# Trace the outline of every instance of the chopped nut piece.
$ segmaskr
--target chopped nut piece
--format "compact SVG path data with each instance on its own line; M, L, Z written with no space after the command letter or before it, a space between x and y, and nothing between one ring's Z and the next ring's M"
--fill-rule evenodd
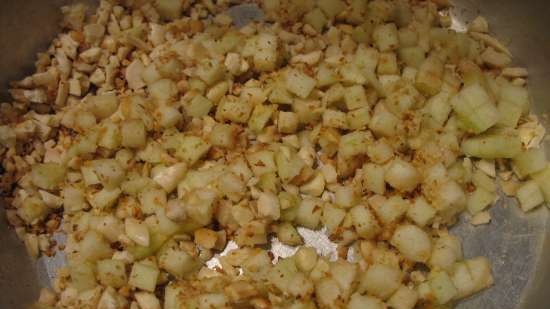
M145 83L142 79L142 75L145 68L142 62L138 59L136 59L126 68L125 77L128 83L128 86L132 89L136 90L145 87Z
M468 29L468 31L472 32L487 33L489 32L489 26L487 21L484 17L480 16L478 16L469 24Z
M488 45L494 48L496 51L504 53L506 55L511 58L512 56L511 52L503 45L498 40L491 36L483 33L475 32L471 32L470 34L476 39L480 40L484 42Z
M481 59L489 66L495 68L503 68L509 65L510 64L512 60L509 56L504 53L498 52L492 47L488 47L481 55Z
M473 225L482 225L487 224L491 222L491 217L490 213L486 211L481 211L483 212L478 213L472 217L471 221L469 222Z

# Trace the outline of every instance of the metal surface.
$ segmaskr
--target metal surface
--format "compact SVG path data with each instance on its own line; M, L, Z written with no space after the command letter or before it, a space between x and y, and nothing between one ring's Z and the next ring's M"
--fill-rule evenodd
M7 96L7 89L6 84L10 81L14 80L32 72L36 58L36 53L47 48L50 41L59 30L58 25L60 13L59 10L61 6L68 3L75 2L70 0L31 0L19 1L1 0L0 6L0 98L5 99ZM93 2L91 1L78 1L81 2Z
M488 256L492 261L496 283L495 287L464 302L459 308L463 309L475 309L479 308L490 309L550 309L550 299L547 295L550 291L550 226L548 218L548 209L539 209L535 212L524 215L509 201L502 200L491 211L494 219L491 225L477 228L463 224L455 230L463 239L465 254L470 256L479 255ZM458 21L469 21L479 14L485 16L489 22L491 31L509 48L514 56L514 64L528 67L530 89L533 101L533 109L540 117L548 131L550 127L547 116L550 110L550 93L547 85L550 80L550 60L547 56L550 51L550 33L547 29L550 25L550 2L542 0L527 0L523 1L505 0L455 0L454 14Z
M459 309L550 309L550 299L547 294L550 290L550 226L547 209L541 208L536 211L526 215L517 209L511 200L502 199L491 210L493 220L490 225L474 227L463 221L452 231L463 238L464 251L467 257L482 255L491 258L496 282L494 287L459 304ZM529 81L535 110L540 116L550 112L550 96L546 85L550 78L550 33L547 29L550 24L550 2L542 0L526 0L521 2L513 0L455 0L454 18L459 27L480 13L488 19L492 30L510 49L515 57L515 63L527 67L530 73ZM19 78L30 71L35 58L35 53L45 48L57 30L58 8L69 0L2 0L0 6L0 98L5 95L7 81ZM24 308L36 299L39 286L47 284L62 259L39 261L36 265L27 258L23 245L18 241L13 230L9 230L0 209L0 242L2 246L0 257L0 309L6 308L15 309ZM325 243L321 249L330 254L325 238L307 231L300 231L313 244ZM284 256L292 254L293 250L278 243L273 243L273 250Z

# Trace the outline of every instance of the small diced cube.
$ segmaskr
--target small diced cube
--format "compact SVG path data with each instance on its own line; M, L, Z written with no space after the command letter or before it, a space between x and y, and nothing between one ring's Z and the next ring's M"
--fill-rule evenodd
M531 210L538 206L544 202L544 197L538 185L535 181L528 181L521 186L518 190L515 196L519 199L521 209L526 212Z
M376 45L381 52L386 52L394 50L399 47L399 38L396 25L392 23L387 24L383 24L379 25L374 29L373 34L373 38Z
M157 267L143 263L135 263L132 268L128 283L132 286L136 288L151 292L154 292L156 287L158 277L160 272Z
M146 132L144 123L138 119L130 119L125 121L121 125L121 143L123 147L134 148L141 148L145 146L146 142Z
M292 93L303 99L307 98L317 83L315 79L314 79L302 72L295 69L291 69L286 72L286 88Z
M296 132L299 122L298 116L296 113L292 112L285 112L281 111L278 115L278 128L279 132L284 133L290 134Z

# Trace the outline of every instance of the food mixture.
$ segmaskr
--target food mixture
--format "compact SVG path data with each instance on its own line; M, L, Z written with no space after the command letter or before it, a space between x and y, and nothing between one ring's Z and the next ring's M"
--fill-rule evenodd
M484 257L463 257L460 240L447 231L465 211L473 225L490 223L488 208L500 197L498 191L517 198L519 207L526 212L550 201L550 171L541 142L546 132L529 110L530 99L526 85L528 74L524 68L510 66L513 58L507 48L491 35L486 19L478 17L462 32L454 31L447 0L418 1L396 0L263 0L245 4L247 10L262 9L263 17L236 27L229 8L244 4L226 0L102 0L94 14L82 4L63 7L62 31L36 60L36 73L11 84L12 102L0 104L0 151L3 169L1 191L6 201L7 218L33 257L65 253L67 265L59 269L51 288L43 288L35 308L144 309L270 308L425 309L452 308L458 301L493 285L490 262ZM325 233L337 249L332 257L304 244L303 231ZM269 249L273 239L295 249L289 257L277 258ZM53 239L53 233L66 235L64 244Z

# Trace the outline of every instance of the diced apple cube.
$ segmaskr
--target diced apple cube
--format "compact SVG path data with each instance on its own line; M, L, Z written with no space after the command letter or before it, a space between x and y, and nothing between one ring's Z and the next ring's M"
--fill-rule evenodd
M388 305L396 309L413 309L417 302L418 298L418 294L415 290L408 287L403 284L391 297L388 301Z
M513 160L513 166L514 170L519 177L522 178L527 176L538 172L544 169L547 165L545 152L543 148L532 148L524 151L517 156Z
M516 127L521 116L523 112L522 107L511 101L507 100L499 100L497 108L500 116L497 124L502 126L514 128Z
M268 105L258 104L254 108L248 122L248 126L253 132L258 133L262 131L265 127L271 118L276 108L272 105ZM274 103L276 102L271 102Z
M36 197L26 197L23 201L17 211L18 216L22 219L28 224L35 224L40 221L44 220L50 211L50 210L40 198Z
M398 221L405 215L409 207L409 203L406 199L405 201L401 196L395 195L384 200L380 203L373 204L371 205L375 212L378 218L384 225L391 224Z
M323 212L321 218L322 225L326 227L329 233L334 232L342 222L346 216L346 212L344 209L338 208L327 203L323 208Z
M322 213L322 201L318 199L310 198L306 198L299 204L296 216L296 223L304 227L315 230L318 227Z
M384 52L386 53L381 53L380 56L377 69L377 73L381 75L390 75L399 74L399 67L397 63L397 57L395 53L393 52Z
M432 244L430 236L422 229L412 224L407 224L397 227L390 241L392 245L396 247L403 256L411 261L425 263L430 259L432 248Z
M356 131L347 134L341 137L339 142L338 153L342 156L346 158L350 158L357 155L366 154L368 147L372 140L372 136L366 131Z
M394 188L400 191L407 192L413 191L419 183L420 183L421 179L420 175L414 166L410 163L406 161L399 159L394 159L387 170L385 174L385 180Z
M316 77L317 81L317 86L320 87L324 87L329 86L338 82L339 78L336 69L328 65L324 64L320 64L318 68Z
M334 190L335 197L334 198L334 203L338 206L342 208L350 208L356 205L358 201L359 197L354 187L349 185L348 186L338 185Z
M299 119L297 114L293 112L287 112L281 111L278 115L278 121L277 123L279 132L289 134L296 132L297 129L299 124Z
M210 143L214 146L225 148L232 148L235 146L239 129L238 127L233 125L227 124L222 124L218 123L214 125L214 126L210 134L209 139Z
M440 304L445 304L452 300L458 293L458 291L454 285L453 282L447 273L443 271L437 271L431 275L429 282L431 288L436 300Z
M344 92L344 99L348 110L353 110L364 107L368 106L368 103L365 91L362 85L357 85L346 88Z
M467 197L467 208L470 213L474 215L482 211L494 202L495 198L495 193L486 190L480 187L479 187Z
M81 188L71 186L64 187L62 192L63 198L63 203L64 211L69 214L74 213L80 210L87 208L87 204L85 199L84 190Z
M390 266L382 264L372 264L362 275L358 289L358 292L365 292L385 300L389 298L400 286L403 275L400 270Z
M155 7L160 16L164 19L169 21L174 20L180 18L184 7L184 3L178 0L159 0L154 2L155 3Z
M384 138L382 138L369 145L367 149L367 154L372 162L379 164L383 164L389 161L394 155L393 149Z
M252 170L256 176L260 176L267 173L271 173L277 171L277 167L275 163L274 154L272 151L266 150L261 150L259 151L253 152L246 154L246 158Z
M376 26L373 32L373 39L376 45L381 52L386 52L394 50L399 47L399 38L396 25L392 23L383 24Z
M382 103L378 103L375 108L373 114L369 123L369 128L376 136L393 137L396 133L396 128L400 121L395 115L388 111L386 107Z
M166 191L152 187L148 187L141 190L138 195L141 211L146 214L151 214L155 213L158 208L162 208L166 206L167 200Z
M318 33L322 33L324 28L328 22L327 18L321 9L317 8L316 8L304 15L304 22L312 26L317 32Z
M344 1L340 0L319 0L317 3L318 7L327 15L330 20L342 12L346 8L346 4Z
M420 66L417 75L415 85L419 91L426 95L433 96L440 92L443 83L444 64L438 56L432 55L431 54Z
M532 178L536 181L544 196L546 202L550 202L550 166L547 166L545 169L533 175Z
M315 79L314 79L302 72L296 69L290 69L285 73L286 81L286 88L292 93L303 99L307 98L317 83Z
M154 292L157 282L158 277L160 273L158 268L148 264L142 263L134 263L131 272L128 283L129 285L139 289L151 292Z
M348 112L346 116L347 116L347 123L349 127L349 129L356 130L360 130L365 129L368 125L370 121L370 108L368 107L364 107Z
M103 189L93 194L88 197L88 201L93 208L100 209L104 209L112 207L116 202L122 192L119 188L109 189L104 187Z
M232 97L225 97L221 99L221 100L217 108L216 113L216 119L220 121L228 120L231 121L244 124L248 121L254 106L245 100Z
M88 262L80 263L73 262L69 265L69 269L71 280L72 285L80 292L92 289L97 285L95 276L94 271L94 265Z
M197 270L200 266L200 263L183 249L179 248L176 243L169 242L161 251L159 254L159 266L166 271L177 278L181 278L190 273ZM151 282L144 284L148 286L153 286L152 279ZM154 276L154 270L159 271L155 269L150 270ZM147 290L146 288L140 287L142 289Z
M197 93L190 101L182 103L184 107L185 113L189 116L199 118L208 115L208 114L213 106L212 102L203 96Z
M98 177L104 187L108 189L116 189L125 178L126 172L116 159L98 159L91 162L95 173Z
M167 79L161 79L156 81L148 86L150 94L156 103L163 104L172 102L176 97L178 93L177 87L174 81Z
M354 293L351 297L349 302L346 308L349 309L382 309L387 308L383 301L375 297L364 295L358 293ZM396 309L402 309L400 308L396 307Z
M98 146L100 146L109 149L116 149L120 147L121 141L121 133L118 124L110 122L103 122L100 127L99 132L100 134L98 138Z
M418 46L411 47L403 47L398 50L398 56L407 66L415 68L419 68L425 61L426 57L426 53L424 49Z
M483 87L478 84L473 84L464 88L456 95L451 100L451 104L461 123L468 131L478 134L485 131L498 122L499 118L499 114L497 109L492 100Z
M121 125L121 143L123 147L134 148L141 148L145 146L146 142L146 132L144 123L138 119L130 119L125 121Z
M202 158L210 149L211 145L205 141L201 138L196 136L183 136L180 142L179 147L176 151L175 156L185 161L190 165L192 165Z
M519 200L521 209L525 212L527 212L535 208L544 202L544 197L538 185L535 181L528 181L521 186L517 191L516 196Z
M65 177L66 169L65 167L59 164L55 163L39 163L32 166L31 174L31 178L32 182L36 187L47 190L52 190L58 187L63 181Z
M94 262L100 259L111 258L113 251L108 243L102 235L92 230L90 230L85 234L83 238L79 243L78 251L82 259L86 261Z
M512 103L516 106L520 108L523 114L527 113L529 109L529 103L530 103L528 90L525 87L517 86L510 84L505 84L500 87L499 96L499 102L507 102Z
M423 197L417 197L411 205L407 213L407 217L420 226L425 226L430 223L433 218L434 218L436 214L436 210L430 205L428 203Z
M120 260L107 259L105 260L101 260L97 262L97 275L100 283L104 285L110 286L114 288L119 288L126 284L127 280L127 276L124 261Z
M248 246L252 247L260 245L265 245L267 242L267 238L266 223L259 221L252 221L243 225L236 233L235 238L235 242L240 246Z
M325 127L329 127L341 129L345 129L348 127L346 114L343 112L331 109L326 109L323 114L322 120L323 124Z
M472 276L474 287L473 293L478 292L493 285L494 281L492 274L491 267L489 260L485 257L476 257L465 261L466 264Z
M117 96L113 94L105 94L103 95L93 96L87 97L87 105L89 105L89 110L99 119L103 119L108 117L112 115L117 109L119 105L119 101Z
M365 69L353 63L349 63L340 66L339 72L341 77L341 81L346 84L354 84L363 85L367 83L367 79L364 73Z
M285 222L280 224L277 228L277 238L283 243L287 245L293 246L297 246L303 244L303 241L300 235L297 231L295 227L291 224L287 222Z
M365 206L356 206L350 210L352 220L355 230L360 237L364 239L372 239L378 235L381 231L381 228L373 213Z
M386 187L385 178L385 170L383 166L378 165L370 163L367 163L362 167L360 175L361 175L360 181L364 192L373 192L377 194L384 195Z
M269 33L260 33L256 38L256 51L253 56L254 67L257 71L264 72L272 71L276 68L278 59L278 41L277 36Z
M213 59L206 59L206 58L200 62L197 67L196 73L198 77L208 85L213 85L217 82L223 79L225 70L224 69L224 65L218 61Z
M464 153L469 156L486 159L509 158L513 158L520 154L522 150L522 145L521 141L515 132L510 132L510 134L485 134L465 139L462 143L461 148Z

